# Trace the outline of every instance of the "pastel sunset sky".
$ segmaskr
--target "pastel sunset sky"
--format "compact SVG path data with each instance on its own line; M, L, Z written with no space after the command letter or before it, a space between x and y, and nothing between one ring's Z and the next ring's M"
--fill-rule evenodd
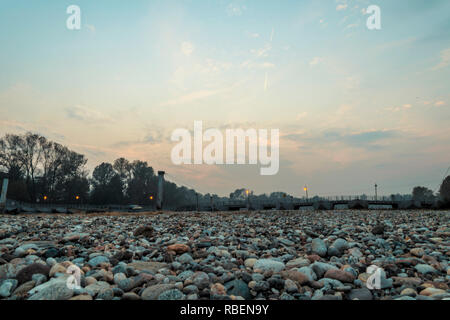
M298 196L303 196L303 185L308 184L311 195L327 195L373 194L373 184L378 183L380 194L409 193L415 185L422 185L435 189L450 161L450 1L432 0L325 0L321 1L277 0L137 0L131 1L101 0L42 1L0 0L0 135L11 133L37 132L87 156L89 170L103 161L112 161L118 157L145 160L156 170L163 170L202 191L225 195L238 188L249 188L258 193L282 191ZM172 131L177 128L192 129L194 120L201 120L206 128L280 129L280 170L276 176L260 176L258 165L190 165L176 166L171 162L170 153L175 143L170 140ZM382 30L368 30L366 8L373 3L381 8ZM67 7L74 4L81 8L81 30L70 30L66 28Z

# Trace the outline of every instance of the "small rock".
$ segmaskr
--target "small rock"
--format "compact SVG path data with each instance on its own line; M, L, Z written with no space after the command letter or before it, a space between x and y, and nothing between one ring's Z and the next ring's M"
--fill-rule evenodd
M184 294L180 291L177 289L173 289L165 291L158 296L158 300L181 300L184 298Z
M142 236L146 238L149 238L153 236L153 231L154 231L152 227L150 226L141 226L134 231L134 235L135 237Z
M352 283L355 279L354 275L348 272L341 270L331 269L327 271L326 272L324 275L325 278L335 279L345 283Z
M377 224L373 229L372 227L372 233L375 235L379 235L384 233L385 229L385 225L381 223Z
M420 295L427 296L431 296L431 297L435 295L441 294L445 294L447 292L444 290L430 287L425 289L420 292Z
M105 256L100 256L102 255L98 256L97 256L89 260L88 264L93 267L96 267L103 263L109 263L109 259Z
M244 265L249 268L253 268L254 264L256 263L257 259L253 258L249 258L244 261Z
M240 296L247 300L251 299L251 296L250 291L248 286L244 281L240 280L235 280L228 282L224 285L227 290L227 294L236 296Z
M349 292L348 297L351 300L357 299L358 300L372 300L373 298L372 294L370 290L366 288L363 288L359 289L353 289Z
M426 264L418 264L414 267L419 273L424 274L434 273L438 272L431 266Z
M167 248L168 251L173 251L178 254L182 254L187 252L190 251L190 247L188 245L184 244L172 244L174 245L169 245Z
M7 279L9 280L5 280L0 287L0 296L4 298L6 298L10 296L11 294L15 289L17 287L18 281L14 279Z
M284 263L275 260L269 259L258 259L254 264L253 269L256 270L262 270L263 272L270 271L277 273L283 270L285 267Z
M312 251L313 253L318 255L321 257L325 257L327 254L327 247L325 243L322 239L318 238L316 238L312 240Z
M310 261L308 259L302 258L296 258L298 259L290 260L291 261L287 262L286 267L289 268L298 268L308 266L310 265Z
M31 281L34 274L42 274L46 276L46 277L49 275L50 267L46 265L39 263L34 263L30 265L29 265L22 269L17 273L16 278L19 282L19 284L25 283L26 282Z
M400 294L402 295L414 297L418 294L417 293L414 289L410 288L406 288L402 290Z
M133 292L127 292L122 295L122 300L141 300L141 297L135 293Z
M158 299L159 295L164 292L168 290L174 289L174 285L170 284L158 284L146 288L142 293L141 296L142 300L154 300Z
M421 248L414 248L410 250L410 253L415 256L418 257L422 257L425 253L423 249Z
M211 286L211 290L210 291L211 295L214 295L223 296L227 294L227 290L226 289L223 285L219 283L216 283Z
M66 300L70 299L73 295L73 290L68 288L66 281L66 278L54 278L47 282L36 287L29 291L30 296L29 300Z

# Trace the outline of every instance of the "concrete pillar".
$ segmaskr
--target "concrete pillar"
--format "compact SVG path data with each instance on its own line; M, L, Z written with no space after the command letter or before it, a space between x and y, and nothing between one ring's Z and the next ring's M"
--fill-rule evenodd
M196 210L198 213L199 209L199 195L200 194L196 193Z
M0 213L3 213L6 206L6 199L8 187L9 180L6 177L3 181L3 185L1 190L0 201Z
M163 195L164 189L163 191L164 180L164 176L165 172L163 171L158 171L158 189L157 193L156 206L157 210L162 210L163 206Z

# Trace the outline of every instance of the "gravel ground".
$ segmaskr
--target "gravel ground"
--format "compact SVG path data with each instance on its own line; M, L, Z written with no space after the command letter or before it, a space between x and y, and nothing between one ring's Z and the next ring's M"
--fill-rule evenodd
M0 216L0 299L59 300L63 299L82 300L101 299L105 300L198 299L221 299L346 300L351 299L450 300L449 282L450 278L449 257L450 211L337 211L321 212L305 211L282 211L197 213L122 214L96 215L36 215ZM372 275L371 265L382 268ZM373 286L367 287L367 279Z

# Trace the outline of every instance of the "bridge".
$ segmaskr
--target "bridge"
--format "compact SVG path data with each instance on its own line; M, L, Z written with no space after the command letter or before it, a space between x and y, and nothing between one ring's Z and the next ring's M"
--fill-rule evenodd
M187 205L176 207L165 207L166 210L181 211L228 211L251 210L300 210L304 209L323 210L346 209L406 209L437 208L437 202L409 200L395 200L390 197L348 196L301 198L296 198L289 196L278 198L269 198L263 199L248 194L244 199L231 199L216 201L212 198L207 201L197 201ZM8 179L4 179L2 190L0 197L0 213L71 213L84 212L88 213L101 212L122 212L153 211L162 209L163 189L162 185L163 177L165 172L159 171L157 203L153 206L121 205L99 205L67 204L35 203L27 203L6 199L6 193L8 186Z
M233 199L222 201L199 201L198 205L195 203L183 206L170 208L165 208L166 210L181 211L220 211L261 210L324 210L357 209L365 210L376 209L401 209L405 210L414 209L431 209L436 208L436 203L424 201L404 200L392 200L387 197L383 197L378 199L372 198L363 198L355 196L347 197L334 197L310 199L300 199L288 198L260 200L250 198L246 199ZM44 213L67 214L83 212L90 213L113 212L143 212L156 211L155 206L112 205L63 204L33 203L27 203L7 199L4 211L6 213Z
M199 202L198 211L224 211L247 210L303 210L307 209L316 210L355 209L427 209L436 208L437 203L428 201L402 200L393 200L389 197L371 197L349 196L347 197L340 196L334 197L307 199L282 198L278 199L260 200L251 198L236 200L231 199L226 201L210 202Z

